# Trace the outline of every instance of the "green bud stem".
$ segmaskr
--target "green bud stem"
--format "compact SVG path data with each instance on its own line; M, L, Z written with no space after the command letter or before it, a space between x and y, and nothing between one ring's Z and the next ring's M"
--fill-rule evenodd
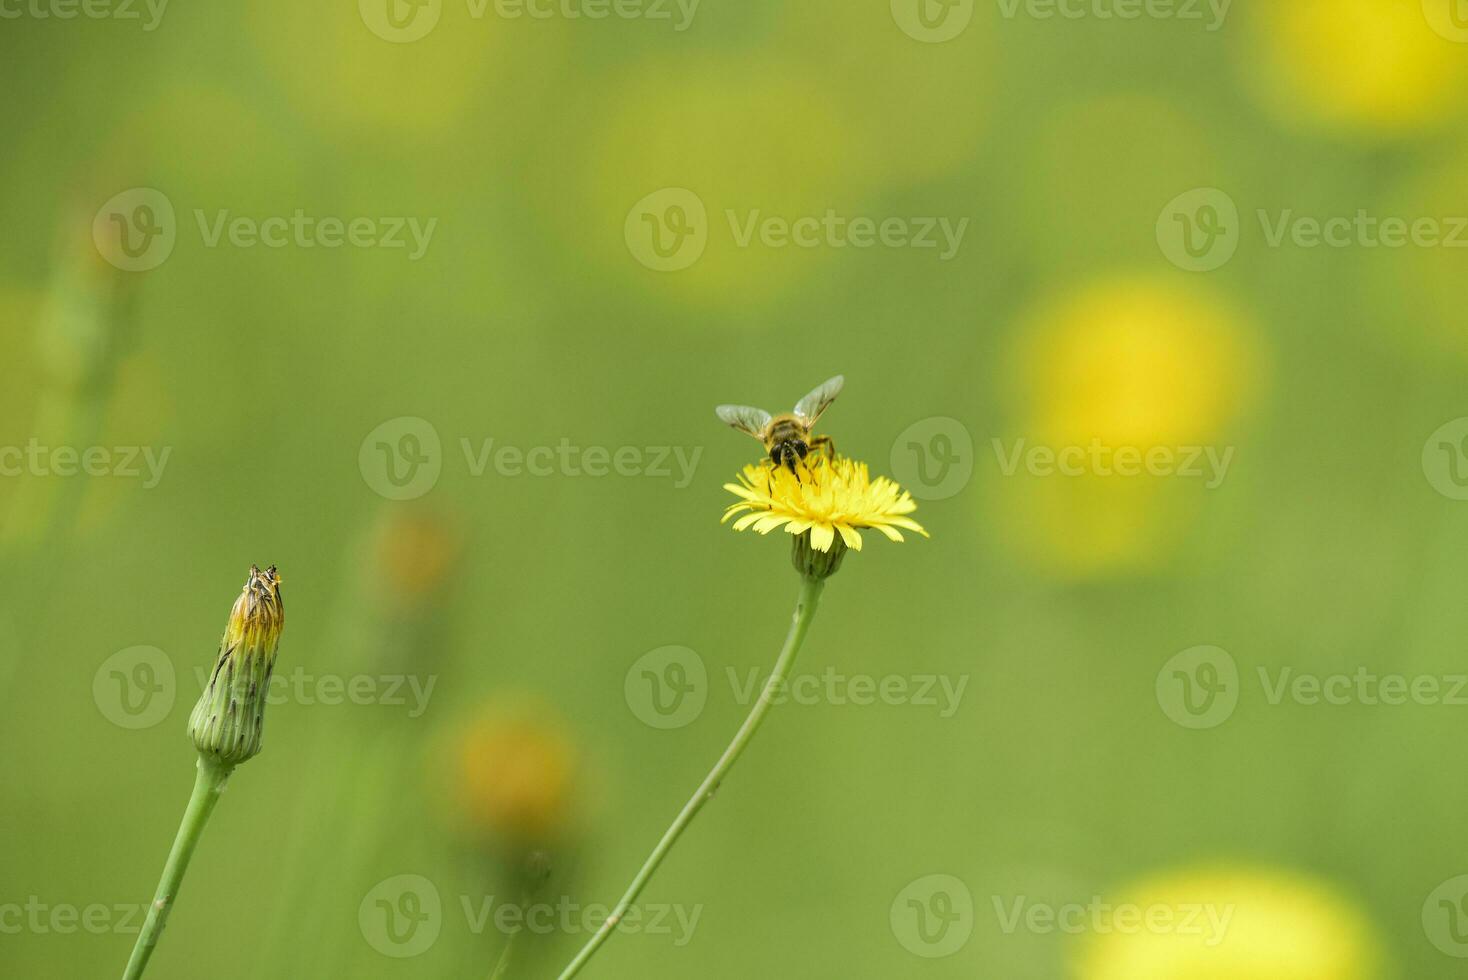
M824 576L804 575L790 629L772 671L749 714L724 752L666 831L606 920L560 975L559 980L568 980L580 971L612 933L681 835L706 802L710 799L757 731L776 696L785 686L795 659L814 615L824 584Z
M156 895L149 909L123 976L123 980L136 980L141 977L159 939L180 887L194 850L234 766L217 762L201 754L198 762L196 781L165 866Z

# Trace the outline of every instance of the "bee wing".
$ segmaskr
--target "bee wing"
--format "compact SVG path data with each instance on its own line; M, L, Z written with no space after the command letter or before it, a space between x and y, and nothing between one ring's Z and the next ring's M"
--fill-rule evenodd
M763 439L763 433L771 418L769 413L757 408L739 405L719 405L715 410L717 415L723 422L756 438Z
M814 424L840 393L844 385L844 376L838 375L831 378L813 390L798 402L794 409L795 414L810 425Z

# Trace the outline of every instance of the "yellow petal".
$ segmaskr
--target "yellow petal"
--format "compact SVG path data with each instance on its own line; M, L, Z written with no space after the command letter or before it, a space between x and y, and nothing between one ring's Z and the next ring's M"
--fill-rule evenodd
M810 531L811 539L811 546L814 550L825 553L829 551L834 541L835 535L832 527L828 524L813 524Z

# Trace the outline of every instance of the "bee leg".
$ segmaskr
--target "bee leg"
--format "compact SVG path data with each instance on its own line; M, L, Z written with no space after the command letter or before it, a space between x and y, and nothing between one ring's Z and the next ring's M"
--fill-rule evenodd
M834 441L828 436L823 435L813 436L810 442L811 448L819 451L829 461L835 459Z

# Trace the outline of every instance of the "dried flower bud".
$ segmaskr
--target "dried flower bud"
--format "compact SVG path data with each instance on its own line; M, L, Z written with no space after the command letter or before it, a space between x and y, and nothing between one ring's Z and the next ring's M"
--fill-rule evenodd
M232 609L214 669L207 686L194 708L189 723L189 734L201 756L227 766L239 765L260 752L266 701L284 619L279 576L274 565L264 572L252 565L249 579Z

